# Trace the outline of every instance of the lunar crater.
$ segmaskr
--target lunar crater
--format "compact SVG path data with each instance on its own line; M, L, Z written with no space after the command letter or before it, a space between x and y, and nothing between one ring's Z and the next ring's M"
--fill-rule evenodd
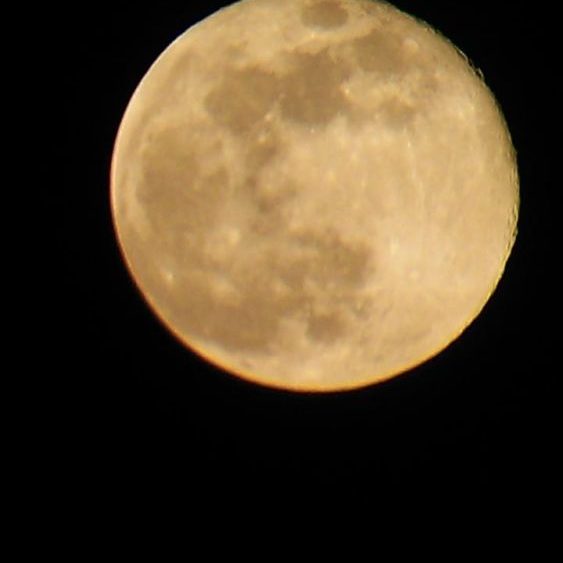
M327 344L335 343L346 334L348 323L344 321L341 315L334 313L322 313L311 316L308 320L306 332L307 336L313 340Z
M263 119L272 106L273 102L279 94L279 83L277 78L273 73L258 67L248 67L240 70L227 72L219 84L210 91L205 100L205 106L210 115L220 124L235 133L246 132Z
M375 72L385 77L389 77L408 74L410 63L409 57L405 56L403 41L392 33L383 31L378 29L374 29L367 34L353 41L352 46L356 60L361 69L367 72Z
M348 20L348 12L338 0L313 0L305 4L301 10L301 20L305 26L311 26L315 28L326 29L332 29L342 27Z

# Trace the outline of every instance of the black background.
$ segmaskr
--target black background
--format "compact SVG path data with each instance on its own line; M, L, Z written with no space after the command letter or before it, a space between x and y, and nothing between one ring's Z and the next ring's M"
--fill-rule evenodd
M224 374L184 349L151 314L124 267L115 239L108 200L110 158L117 129L131 95L152 62L175 37L227 2L92 4L50 15L58 21L56 42L63 67L64 139L57 148L64 163L66 193L58 228L61 235L65 264L61 277L65 294L61 319L64 348L58 366L70 376L63 400L68 408L69 456L82 487L106 499L186 496L223 507L238 504L291 505L297 510L310 504L337 507L376 506L383 496L446 495L454 502L482 498L550 502L558 475L555 465L559 436L555 425L560 402L554 388L558 370L555 358L560 326L555 320L560 284L555 268L562 252L555 242L557 202L559 192L556 119L560 119L561 90L556 84L561 65L555 60L557 36L550 31L552 3L537 3L535 11L516 2L410 1L395 1L396 6L427 21L451 39L480 68L503 109L518 153L522 201L517 242L497 290L477 320L443 353L422 366L383 385L343 394L318 395L294 394L260 388Z

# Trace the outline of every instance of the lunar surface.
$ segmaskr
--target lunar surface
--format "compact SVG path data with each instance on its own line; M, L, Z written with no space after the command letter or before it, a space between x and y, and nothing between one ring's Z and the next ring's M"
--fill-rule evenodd
M175 40L150 68L130 100L117 136L112 165L111 194L113 215L120 246L132 276L151 309L183 344L215 365L255 383L299 391L333 391L375 384L412 368L446 348L479 313L497 285L515 238L519 196L516 161L508 129L494 98L477 72L450 42L427 25L385 3L360 0L243 0L210 16Z

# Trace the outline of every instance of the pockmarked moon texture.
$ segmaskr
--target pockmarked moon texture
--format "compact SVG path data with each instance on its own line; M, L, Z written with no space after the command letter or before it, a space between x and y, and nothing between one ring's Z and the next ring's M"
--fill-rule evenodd
M456 47L429 26L383 2L364 0L242 0L208 17L175 40L152 65L131 99L118 132L112 161L111 202L118 239L129 270L149 306L175 336L191 350L229 372L259 384L298 391L334 391L365 386L388 379L427 360L449 345L480 312L500 279L515 238L519 199L516 159L508 129L496 101L480 76Z

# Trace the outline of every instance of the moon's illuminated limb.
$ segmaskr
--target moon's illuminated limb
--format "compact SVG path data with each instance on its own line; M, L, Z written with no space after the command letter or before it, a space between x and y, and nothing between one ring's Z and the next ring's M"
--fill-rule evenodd
M448 345L475 318L495 288L515 239L518 204L518 181L514 153L507 128L491 93L456 48L433 30L387 4L360 0L244 0L209 17L176 40L149 70L131 100L118 133L112 167L112 206L120 244L134 279L153 310L182 342L226 369L262 384L299 390L333 390L356 387L384 380L424 361Z

